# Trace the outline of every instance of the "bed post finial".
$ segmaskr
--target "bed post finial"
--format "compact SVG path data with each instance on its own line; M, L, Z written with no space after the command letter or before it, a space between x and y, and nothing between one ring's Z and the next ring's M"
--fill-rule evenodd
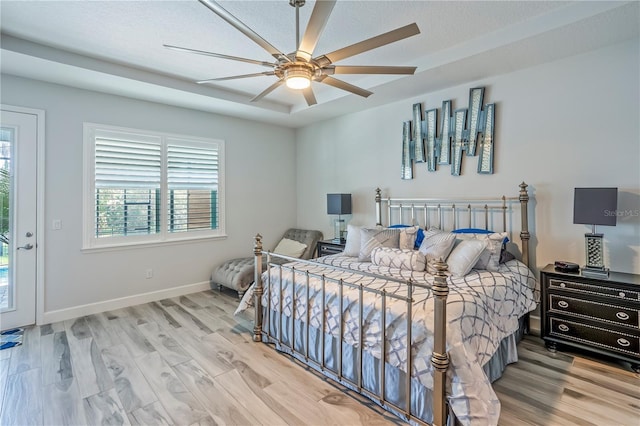
M375 198L376 208L376 225L378 226L382 226L381 211L382 211L381 200L381 190L379 187L375 190L376 194Z
M448 268L447 264L441 259L434 264L436 272L432 289L435 298L434 303L434 347L432 355L431 362L434 367L433 410L433 426L445 426L447 415L446 400L446 373L449 366L449 358L446 349L446 306L449 289L448 288L446 272Z
M254 319L253 342L260 342L262 339L262 326L263 314L262 305L263 285L261 277L262 271L262 236L258 233L255 237L254 250L255 261L254 266L254 283L255 281L254 297L255 315Z
M529 266L530 259L529 258L529 241L530 237L528 219L528 207L529 195L527 190L528 186L524 181L519 185L520 188L519 199L521 206L520 205L521 215L521 231L520 236L522 243L522 260L525 265Z

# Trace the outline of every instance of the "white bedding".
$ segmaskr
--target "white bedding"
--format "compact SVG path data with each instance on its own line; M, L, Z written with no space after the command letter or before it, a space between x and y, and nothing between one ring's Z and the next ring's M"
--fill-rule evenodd
M522 262L512 260L500 266L498 272L474 271L461 278L448 277L449 293L447 301L447 345L451 360L449 403L461 424L497 424L501 405L481 367L491 358L503 339L518 330L518 318L536 307L536 278ZM428 284L433 283L434 276L424 271L413 271L374 265L368 262L358 262L357 258L334 255L316 259L317 265L298 263L287 264L296 268L295 281L296 286L295 319L306 322L306 279L303 270L375 289L385 289L387 293L405 296L408 291L406 285L385 280L327 268L325 264ZM412 314L412 352L413 356L411 376L428 389L432 388L433 369L430 361L433 343L433 299L429 288L414 287ZM406 371L406 303L387 298L386 324L387 330L386 360L388 364L401 370ZM292 313L292 271L272 268L270 277L263 273L264 292L263 304L280 313L280 274L282 274L283 314L290 318ZM381 358L380 324L381 296L364 292L364 350L377 358ZM345 288L343 294L344 342L357 346L360 331L359 316L359 290ZM325 332L338 337L340 319L337 286L333 281L325 280ZM322 329L321 279L310 278L311 327ZM238 310L243 310L254 292L251 286Z

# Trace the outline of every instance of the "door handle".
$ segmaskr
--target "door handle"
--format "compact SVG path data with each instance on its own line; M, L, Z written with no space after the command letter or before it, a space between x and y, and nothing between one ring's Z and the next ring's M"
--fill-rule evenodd
M23 249L25 250L29 250L33 249L34 246L30 243L27 244L23 246L17 247L17 250Z

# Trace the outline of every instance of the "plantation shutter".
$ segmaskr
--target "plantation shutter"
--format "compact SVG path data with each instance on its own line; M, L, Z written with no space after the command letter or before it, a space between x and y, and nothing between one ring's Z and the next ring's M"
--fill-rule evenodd
M218 210L219 144L189 142L170 139L167 144L167 185L169 193L168 212L168 227L170 232L180 232L218 228Z
M98 131L95 137L95 201L96 223L95 232L97 237L121 236L133 234L153 234L159 232L159 205L161 182L162 146L159 138L111 131Z

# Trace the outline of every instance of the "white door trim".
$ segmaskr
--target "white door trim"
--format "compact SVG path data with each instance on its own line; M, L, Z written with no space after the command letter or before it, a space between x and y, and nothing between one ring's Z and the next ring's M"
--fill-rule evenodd
M36 238L36 301L35 299L36 324L41 325L43 320L44 311L45 289L45 280L44 269L45 259L44 255L45 233L46 229L45 224L45 123L45 111L43 110L10 105L0 104L0 109L12 112L26 114L35 115L37 119L37 136L36 159L36 201L37 205L36 214L36 224L37 230L35 234Z

